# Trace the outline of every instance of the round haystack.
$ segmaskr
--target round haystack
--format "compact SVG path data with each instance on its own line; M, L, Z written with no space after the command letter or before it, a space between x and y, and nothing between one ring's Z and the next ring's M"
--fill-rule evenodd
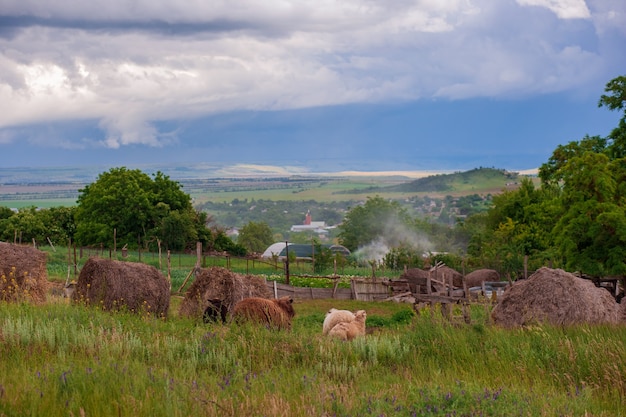
M225 268L219 267L213 267L200 269L180 305L179 314L185 317L202 317L203 314L208 304L207 300L220 300L222 305L226 305L229 312L233 309L234 305L245 298L254 297L271 298L271 294L265 283L264 279L258 276L237 274Z
M618 305L606 289L598 288L590 281L559 269L552 269L543 267L526 280L516 282L506 291L499 302L492 311L492 318L495 324L505 327L514 327L545 322L555 325L568 325L582 323L596 324L601 323L618 323Z
M166 278L154 267L141 263L126 262L96 258L90 258L85 264L80 272L72 298L73 302L82 303L103 308L105 310L118 310L122 309L140 314L148 313L160 317L167 317L170 300L170 285Z
M623 297L619 305L618 317L619 319L622 323L626 323L626 297Z
M398 278L404 279L408 282L411 292L416 293L427 294L427 280L430 272L419 268L412 268L407 270ZM431 292L438 292L444 290L444 286L438 283L431 280ZM433 272L430 279L436 279ZM419 285L419 291L416 289Z
M490 269L479 269L469 273L465 277L465 281L468 288L481 286L485 282L495 282L500 281L500 274L496 270Z
M16 245L3 242L0 242L0 301L31 301L37 303L42 303L46 301L46 295L49 285L47 273L47 254L33 247Z
M439 267L434 271L433 270L433 275L434 279L448 283L451 275L452 277L452 282L454 287L461 288L463 287L463 275L459 272L445 265Z

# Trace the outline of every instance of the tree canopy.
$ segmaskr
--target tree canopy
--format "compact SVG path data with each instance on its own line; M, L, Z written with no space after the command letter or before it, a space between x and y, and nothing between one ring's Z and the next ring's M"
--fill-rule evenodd
M620 76L608 83L598 105L625 112L618 125L607 137L590 136L558 146L547 161L540 168L541 189L535 189L529 181L524 182L518 190L501 194L493 198L494 205L487 216L486 233L473 235L470 247L473 251L493 250L501 262L522 255L531 256L538 265L548 259L569 270L576 271L596 276L626 274L626 77Z
M112 169L99 175L96 181L79 190L76 212L76 239L78 243L85 245L101 244L111 248L113 244L135 246L144 245L157 239L161 240L168 249L182 249L189 243L207 238L205 217L193 209L190 196L183 192L179 183L171 180L161 172L157 172L152 178L138 169L132 170L122 167Z

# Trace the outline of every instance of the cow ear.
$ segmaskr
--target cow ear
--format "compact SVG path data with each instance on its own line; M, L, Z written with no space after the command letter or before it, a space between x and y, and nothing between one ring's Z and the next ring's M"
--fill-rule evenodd
M288 300L291 305L293 302L293 298L290 297Z

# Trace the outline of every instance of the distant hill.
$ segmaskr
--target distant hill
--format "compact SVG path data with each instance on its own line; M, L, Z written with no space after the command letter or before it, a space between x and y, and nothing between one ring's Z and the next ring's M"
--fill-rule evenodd
M506 171L502 169L486 168L481 167L469 171L446 174L441 174L418 179L410 182L386 187L381 187L381 191L398 192L442 192L465 191L472 189L481 189L504 188L507 184L516 182L520 179L518 173Z
M387 186L374 186L363 189L344 190L335 194L360 194L365 192L370 193L390 193L394 192L407 193L411 193L428 192L433 193L476 192L493 192L489 190L495 190L499 191L508 186L515 185L520 181L518 173L494 168L484 168L480 167L469 171L446 174L438 174L399 184Z

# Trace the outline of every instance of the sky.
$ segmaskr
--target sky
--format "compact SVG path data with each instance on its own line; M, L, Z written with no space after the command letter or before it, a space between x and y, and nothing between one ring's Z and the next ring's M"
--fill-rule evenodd
M518 170L532 169L547 161L556 146L591 135L606 136L617 125L620 114L597 106L607 82L626 73L626 4L625 0L235 0L223 1L143 0L0 0L0 164L4 167L37 167L105 165L134 167L149 164L250 164L303 167L310 171L455 170L490 167Z

